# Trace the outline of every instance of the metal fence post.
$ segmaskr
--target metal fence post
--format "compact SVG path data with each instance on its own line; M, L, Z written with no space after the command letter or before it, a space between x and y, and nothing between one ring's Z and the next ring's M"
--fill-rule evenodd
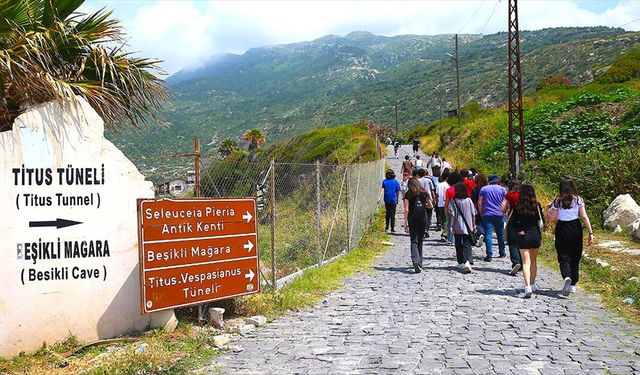
M276 188L275 183L275 163L272 157L270 164L271 175L270 182L271 187L270 190L270 218L271 240L271 261L272 281L272 285L275 290L276 288L276 279L277 281L276 272L276 262L275 258L276 252L275 236L276 214L275 201L276 203L275 192Z
M347 242L347 252L351 252L351 239L350 232L351 234L350 227L351 226L350 219L350 206L349 201L351 196L350 191L351 169L352 165L346 166L347 170L346 185L347 183L346 196L346 220Z
M316 212L316 221L317 243L318 259L321 259L322 255L322 247L321 224L321 175L320 164L319 160L316 160L316 199L317 203Z

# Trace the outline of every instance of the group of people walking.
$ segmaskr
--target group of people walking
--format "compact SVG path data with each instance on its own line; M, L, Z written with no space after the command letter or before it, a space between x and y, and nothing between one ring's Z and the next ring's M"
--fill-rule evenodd
M436 153L422 160L414 146L414 157L406 155L401 167L402 181L398 181L393 170L387 170L380 192L379 201L384 199L386 212L385 231L395 232L396 205L402 200L404 208L403 229L409 233L411 248L411 262L416 273L423 271L423 240L429 237L434 211L436 215L436 230L441 232L442 240L454 244L458 269L464 273L472 273L474 262L472 247L485 245L484 261L491 262L493 257L493 238L494 232L498 243L498 257L506 257L507 244L511 263L510 275L516 276L522 270L524 285L524 298L529 298L540 288L536 285L537 267L537 253L542 244L542 234L547 220L555 223L555 247L563 280L561 290L565 296L575 292L579 276L579 265L583 248L583 223L589 232L588 243L593 244L593 233L591 224L586 212L584 199L578 195L575 181L570 178L563 179L560 183L557 197L544 207L538 200L534 186L530 183L499 177L493 174L487 177L473 168L461 170L453 169Z

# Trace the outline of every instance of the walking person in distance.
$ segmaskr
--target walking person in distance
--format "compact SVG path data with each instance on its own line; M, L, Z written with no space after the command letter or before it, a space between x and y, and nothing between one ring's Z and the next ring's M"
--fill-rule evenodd
M518 201L514 208L510 218L512 229L516 232L517 240L517 245L521 254L524 286L524 298L531 298L533 292L538 290L535 282L537 274L537 252L541 246L542 236L542 230L544 226L544 217L542 213L542 208L537 199L533 185L524 182L520 189Z
M404 230L410 234L411 252L411 257L413 266L416 273L422 272L423 258L423 245L424 235L426 228L427 221L426 214L426 207L427 193L420 183L417 178L413 177L408 180L408 190L404 197Z
M415 157L418 154L420 142L418 138L417 137L413 139L413 151Z
M500 257L506 257L506 249L503 232L504 226L504 220L502 208L502 202L507 192L506 189L498 184L500 180L496 174L491 174L488 180L489 185L485 186L480 189L478 200L478 211L481 213L484 226L486 251L486 256L483 261L491 262L493 255L493 232L495 229L497 237Z
M401 167L401 174L403 175L407 174L410 176L412 175L414 168L414 164L409 155L405 155L405 157Z
M439 182L436 186L436 192L437 204L436 208L437 224L437 230L440 231L444 230L446 223L445 204L445 200L446 190L450 187L446 181L449 176L449 170L443 172L439 178Z
M414 177L417 177L421 185L425 190L427 192L426 209L427 220L426 224L425 237L428 238L430 237L429 230L431 226L433 214L434 205L435 201L435 186L432 180L427 174L423 168L420 168L415 171Z
M594 240L593 231L589 218L586 212L585 203L583 199L578 194L575 182L572 178L566 178L560 183L558 196L547 206L547 212L550 221L557 221L555 229L555 248L557 253L557 257L563 281L562 288L562 294L566 296L576 291L576 285L579 280L579 265L583 250L583 223L588 231L588 245L592 245Z
M468 196L468 191L466 185L462 182L458 182L454 187L455 195L448 208L450 214L452 218L452 229L455 239L455 245L458 268L465 273L469 273L472 271L471 264L473 263L472 252L472 237L475 227L475 219L476 211L473 202Z
M385 231L395 232L395 223L396 209L401 190L400 183L396 180L394 171L390 169L385 173L385 178L382 182L382 185L378 199L378 204L384 197L385 209Z

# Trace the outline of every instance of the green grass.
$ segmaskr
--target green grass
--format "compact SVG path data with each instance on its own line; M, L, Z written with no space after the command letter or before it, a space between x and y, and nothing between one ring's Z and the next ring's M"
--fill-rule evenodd
M579 287L589 292L598 294L606 308L633 323L640 326L640 283L629 280L632 276L640 278L640 256L633 256L621 253L617 253L595 246L586 246L586 238L584 251L589 255L589 259L583 257L580 266L580 276ZM553 233L545 233L543 240L543 245L539 253L539 259L541 263L558 273L558 286L561 282L554 243ZM603 238L610 239L615 237L604 231L595 231L596 239ZM613 267L600 267L593 258L598 258L606 261ZM627 297L631 297L636 301L630 305L622 302ZM634 333L640 334L640 331Z

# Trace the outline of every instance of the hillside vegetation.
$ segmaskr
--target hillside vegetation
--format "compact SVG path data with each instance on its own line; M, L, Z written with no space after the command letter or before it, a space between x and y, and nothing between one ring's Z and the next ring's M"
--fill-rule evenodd
M215 149L218 142L227 137L238 138L245 130L258 127L266 133L268 143L286 139L311 129L353 123L363 119L395 124L394 105L398 102L398 120L400 129L406 129L441 118L444 110L455 107L455 63L445 54L454 52L453 35L408 35L385 37L363 32L355 32L344 36L329 35L313 41L251 49L242 55L228 55L220 57L198 70L180 72L168 79L173 95L172 105L166 113L167 127L129 131L109 136L127 155L144 160L142 170L180 163L171 157L159 164L152 156L191 151L194 135L201 138L206 151ZM636 41L640 40L640 34L602 27L588 28L557 28L521 32L525 90L532 91L544 76L565 75L574 85L592 81L594 72L609 65ZM490 35L460 35L461 88L463 104L478 102L484 107L499 105L506 97L505 80L506 33Z
M574 177L587 201L592 220L599 224L602 220L601 213L617 194L629 193L640 199L640 161L636 153L640 138L640 47L634 47L625 53L591 83L582 86L556 85L542 87L524 98L525 110L525 137L527 160L522 178L535 182L543 195L548 197L555 193L558 183L563 176L570 175ZM455 164L462 166L475 166L488 173L506 174L508 168L507 149L507 120L506 108L482 109L477 103L464 108L462 126L458 127L456 119L437 120L429 126L424 126L405 136L416 136L415 132L421 133L422 148L427 152L437 149Z

